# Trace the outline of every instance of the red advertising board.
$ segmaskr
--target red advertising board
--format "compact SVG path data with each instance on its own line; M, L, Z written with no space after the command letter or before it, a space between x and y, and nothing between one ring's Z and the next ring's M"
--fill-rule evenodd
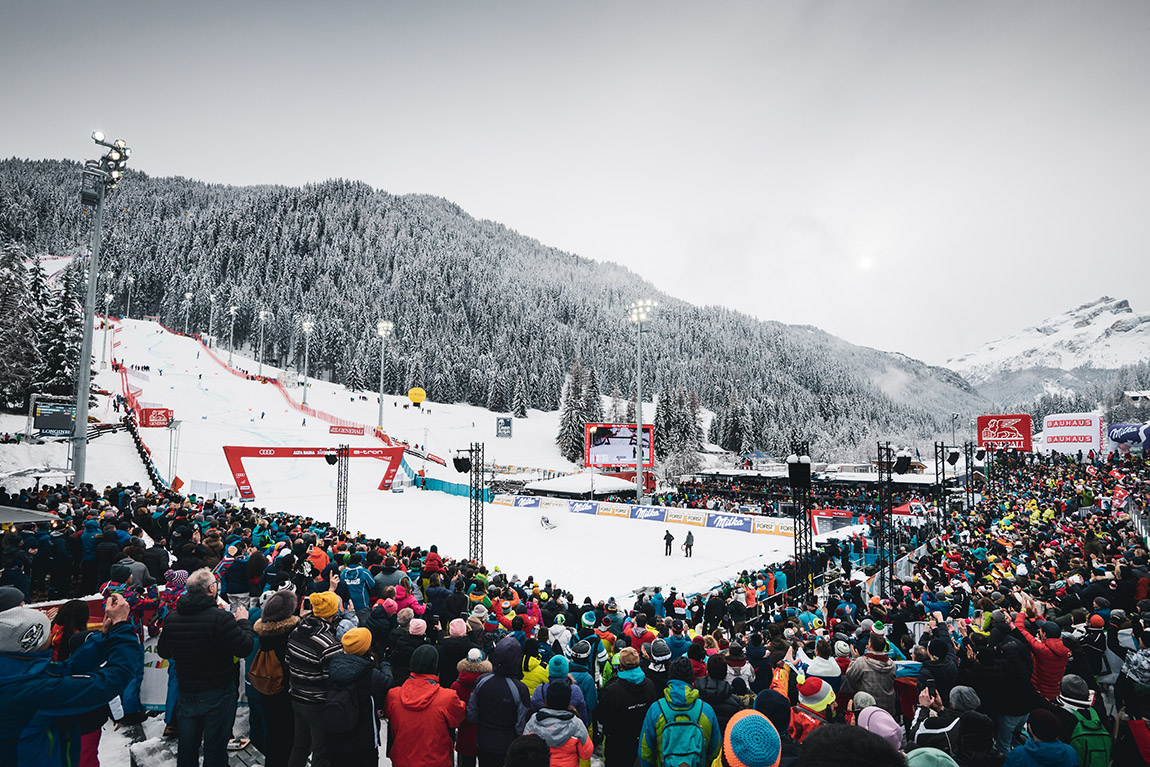
M629 467L634 469L636 462L637 445L635 424L587 423L585 428L584 463L585 467ZM643 467L654 467L654 454L653 450L654 432L654 425L644 424L642 445Z
M173 411L168 408L159 408L152 407L148 408L141 408L140 412L139 427L165 427L170 423L173 418Z
M332 425L329 429L329 434L336 434L357 435L362 436L364 433L364 427L360 426L359 427L351 426Z
M224 446L223 450L241 498L245 500L255 499L255 494L243 463L245 458L324 458L335 448L309 447L266 447L244 446ZM405 450L403 445L389 447L349 447L349 458L358 458L365 457L385 461L387 465L379 490L390 489L396 473L400 466Z
M1032 417L1028 414L1010 414L1006 415L982 415L977 418L977 442L979 446L996 449L1001 448L1013 448L1028 452L1032 449Z

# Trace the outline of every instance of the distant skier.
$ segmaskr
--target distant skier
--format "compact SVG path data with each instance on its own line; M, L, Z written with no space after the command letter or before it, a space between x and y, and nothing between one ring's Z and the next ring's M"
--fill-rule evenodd
M672 545L674 540L674 536L668 531L670 530L665 530L665 534L664 538L665 544L665 556L671 556L672 552Z
M540 523L543 528L547 530L551 530L556 528L555 524L551 522L547 516L541 516Z
M693 531L688 531L684 544L685 557L692 557L692 553L694 541Z

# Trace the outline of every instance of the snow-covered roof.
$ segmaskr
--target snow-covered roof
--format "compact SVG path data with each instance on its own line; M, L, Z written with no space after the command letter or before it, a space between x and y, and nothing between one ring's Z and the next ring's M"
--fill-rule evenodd
M544 493L585 494L593 492L597 495L604 495L635 490L635 484L630 481L606 475L598 475L588 472L583 472L529 483L525 487L527 491Z

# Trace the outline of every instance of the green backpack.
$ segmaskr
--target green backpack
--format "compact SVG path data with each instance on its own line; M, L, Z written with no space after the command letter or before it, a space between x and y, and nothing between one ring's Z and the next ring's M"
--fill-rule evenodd
M688 711L676 711L667 706L664 700L659 700L659 705L665 720L660 739L660 758L659 767L704 767L707 754L708 741L699 722L702 716L702 702L697 699Z
M1075 710L1071 711L1076 721L1069 743L1078 756L1081 767L1109 767L1112 740L1105 728L1097 711L1089 707L1085 714Z

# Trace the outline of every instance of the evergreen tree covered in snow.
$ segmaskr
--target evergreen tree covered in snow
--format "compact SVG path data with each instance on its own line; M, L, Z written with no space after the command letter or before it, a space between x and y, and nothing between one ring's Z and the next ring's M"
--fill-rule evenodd
M521 375L517 378L513 396L512 411L514 418L528 418L527 407L526 386L524 376Z
M581 461L583 455L585 418L582 405L585 380L585 371L581 362L577 358L571 365L563 394L560 412L559 431L556 441L564 458L574 463Z
M604 415L602 403L602 398L595 369L591 367L587 370L586 382L582 394L581 402L582 414L585 423L603 423Z

